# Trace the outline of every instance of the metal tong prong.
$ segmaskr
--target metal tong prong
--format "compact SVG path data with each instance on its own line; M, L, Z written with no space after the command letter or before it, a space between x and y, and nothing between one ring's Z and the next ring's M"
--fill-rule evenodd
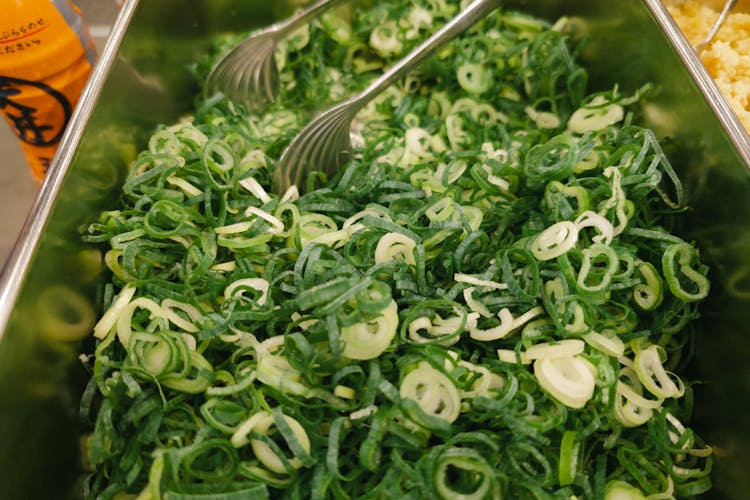
M703 50L711 43L718 32L721 28L738 1L736 0L727 0L718 18L704 40L698 44L695 48L696 53L700 56Z

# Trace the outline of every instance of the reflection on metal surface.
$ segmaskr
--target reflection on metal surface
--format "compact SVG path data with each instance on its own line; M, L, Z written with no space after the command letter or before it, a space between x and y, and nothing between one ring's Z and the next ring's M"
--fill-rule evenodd
M80 293L73 289L62 285L54 285L40 292L36 306L36 315L39 334L47 340L73 342L82 340L90 333L96 319L94 308L89 300Z
M187 67L212 34L225 29L248 29L247 19L265 25L273 15L286 15L285 4L240 0L155 0L138 5L132 0L125 5L78 112L57 157L22 237L0 282L0 462L0 498L59 498L74 487L79 473L78 458L77 399L87 375L77 358L81 342L60 340L77 338L89 318L85 304L97 311L101 293L97 277L98 255L86 252L78 228L96 218L100 210L114 208L126 165L158 122L169 122L190 109L196 88ZM743 468L750 460L750 349L747 337L750 309L750 180L746 166L750 159L749 139L690 47L658 0L602 2L598 0L522 0L508 3L551 20L564 14L575 18L575 33L592 39L581 55L590 71L590 89L609 89L618 81L624 93L636 91L646 81L653 82L655 89L637 120L650 124L665 141L666 151L685 184L691 208L680 219L678 232L696 240L711 268L715 288L703 313L704 342L699 347L694 374L706 383L696 388L698 426L708 440L727 452L716 464L717 486L727 497L744 498L750 495L750 480ZM38 322L41 305L59 295L61 285L75 291L61 312L72 315L53 337L55 318Z

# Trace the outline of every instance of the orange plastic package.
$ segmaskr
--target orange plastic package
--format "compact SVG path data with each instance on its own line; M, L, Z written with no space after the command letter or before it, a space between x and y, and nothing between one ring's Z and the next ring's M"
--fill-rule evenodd
M41 182L44 177L77 101L90 74L96 52L79 10L67 0L14 0L4 3L0 20L0 108L21 143L26 158L36 179Z

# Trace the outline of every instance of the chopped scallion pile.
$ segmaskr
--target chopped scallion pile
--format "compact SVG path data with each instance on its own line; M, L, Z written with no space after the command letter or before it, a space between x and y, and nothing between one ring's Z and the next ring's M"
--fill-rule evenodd
M191 499L314 498L663 498L695 495L711 488L712 450L688 427L693 403L690 383L677 374L690 351L691 325L710 286L697 247L670 232L672 221L686 207L681 185L653 132L635 125L639 103L649 88L625 96L616 88L588 94L586 73L564 33L565 19L553 25L515 12L496 11L362 110L352 128L355 156L334 178L312 175L302 197L293 189L279 197L269 189L274 165L283 148L314 112L358 90L459 11L458 0L385 1L352 7L351 15L327 14L285 42L276 53L282 86L279 101L254 115L216 95L199 103L193 115L156 131L130 168L119 209L103 213L86 231L85 240L102 245L112 278L105 291L105 312L96 326L92 376L81 403L81 416L93 430L84 442L92 471L84 486L87 498Z

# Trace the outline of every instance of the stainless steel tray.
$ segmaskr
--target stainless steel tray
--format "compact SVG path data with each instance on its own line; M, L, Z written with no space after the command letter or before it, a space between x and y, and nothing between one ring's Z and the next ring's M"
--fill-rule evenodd
M123 8L19 240L0 279L0 499L80 497L77 404L86 376L77 357L96 317L102 282L100 257L82 244L78 228L95 218L101 210L115 207L127 162L156 124L172 121L191 108L193 89L187 66L216 32L264 24L283 13L285 4L245 0L129 0ZM513 6L553 21L563 14L574 19L578 34L592 38L583 56L591 75L590 89L609 89L617 81L626 93L652 81L657 90L644 109L646 122L671 143L669 155L689 191L691 208L681 219L680 233L696 240L712 270L713 289L698 327L702 330L693 375L704 382L696 388L696 426L717 449L714 497L750 498L750 394L750 257L750 140L695 55L658 0L539 0L507 2Z

